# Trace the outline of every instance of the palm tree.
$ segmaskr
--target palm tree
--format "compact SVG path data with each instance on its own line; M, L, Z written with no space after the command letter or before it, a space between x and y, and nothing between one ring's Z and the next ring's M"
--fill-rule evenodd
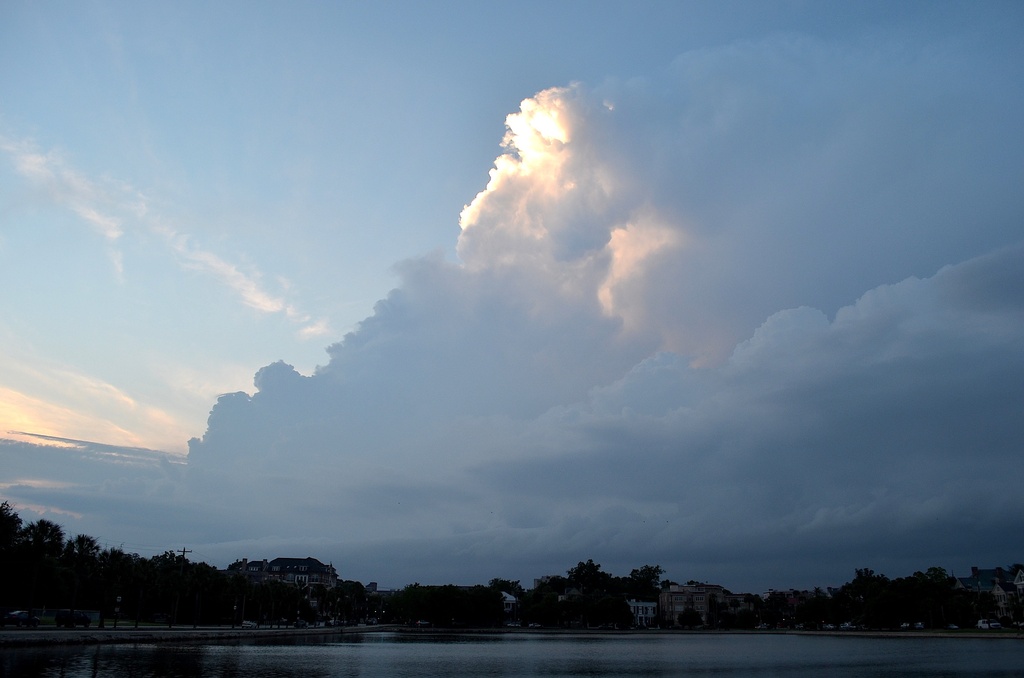
M100 626L104 625L105 612L111 592L115 598L114 621L115 629L121 614L120 605L122 601L123 587L126 586L131 576L135 561L138 557L133 554L129 555L119 548L115 547L102 550L97 557L97 567L101 584L101 595Z
M134 558L130 573L132 582L137 589L134 627L137 628L145 610L151 615L155 612L152 601L159 601L162 581L159 568L154 558Z
M95 569L100 551L99 545L95 538L84 534L79 534L65 543L63 557L73 575L73 588L70 608L73 613L76 609L78 594L82 580L88 578L91 571Z
M40 571L45 566L52 568L56 562L64 545L64 532L61 526L45 519L40 519L27 524L21 533L20 544L26 553L27 559L31 567L31 574L28 605L30 613L34 607L34 597Z

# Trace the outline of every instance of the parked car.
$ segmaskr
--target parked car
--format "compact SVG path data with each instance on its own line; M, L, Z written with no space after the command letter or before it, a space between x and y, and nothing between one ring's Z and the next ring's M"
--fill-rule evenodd
M39 618L26 611L12 611L3 615L0 625L5 627L10 624L20 628L23 626L33 628L39 626Z
M259 627L258 623L254 621L250 620L244 620L240 626L244 629L255 629Z
M1001 629L1002 627L1000 622L996 620L992 619L980 619L977 623L977 629Z
M73 628L79 626L86 628L90 626L91 620L85 612L80 611L60 610L55 613L54 619L56 627Z
M295 629L296 628L306 628L308 627L308 623L306 620L302 619L297 619L294 624Z

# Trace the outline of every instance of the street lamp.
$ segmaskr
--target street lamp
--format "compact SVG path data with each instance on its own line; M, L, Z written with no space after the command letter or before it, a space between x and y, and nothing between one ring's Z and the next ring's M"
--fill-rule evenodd
M118 621L122 599L119 594L116 598L116 603L114 613L114 629L118 628L117 627Z

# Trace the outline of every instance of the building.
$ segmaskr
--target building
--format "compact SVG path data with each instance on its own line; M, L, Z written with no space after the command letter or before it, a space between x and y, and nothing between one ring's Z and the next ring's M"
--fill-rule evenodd
M242 575L255 585L271 581L278 581L299 588L310 605L315 608L317 602L316 587L322 586L329 590L338 586L339 580L334 564L325 564L315 558L280 558L249 561L244 558L229 565L226 571L227 575Z
M693 583L684 585L672 584L662 590L659 597L659 605L662 622L669 626L673 626L678 623L679 615L688 610L695 610L700 616L701 622L706 625L716 625L717 619L717 612L722 609L725 598L728 592L722 587L718 585Z
M754 597L748 594L734 594L720 585L692 582L686 585L672 584L662 589L659 598L659 614L663 624L673 626L678 623L679 615L687 610L693 610L700 615L701 623L708 626L717 627L722 613L734 614L743 609L754 609L752 601Z
M1012 582L995 582L992 593L996 608L996 613L998 617L1012 617L1012 609L1017 597L1016 588Z
M823 589L819 588L814 590L786 589L769 589L762 596L765 609L769 610L778 622L786 622L794 617L799 607L821 596L832 597L835 589L829 588Z
M1024 602L1024 569L1019 569L1015 572L1008 571L1000 567L985 569L972 566L970 577L956 577L954 588L977 593L987 592L992 594L995 614L999 617L1008 617L1016 619L1020 614L1021 603Z
M641 628L647 628L658 625L658 617L657 613L658 607L657 603L652 601L643 601L631 599L627 599L627 603L634 620L634 626Z
M504 616L507 621L519 620L519 602L517 598L511 594L506 592L501 592L502 598Z
M1005 570L1000 567L989 569L982 569L972 566L971 571L971 575L967 577L955 577L954 589L963 589L977 593L984 591L991 591L997 583L1011 581L1013 580L1012 576L1008 576Z

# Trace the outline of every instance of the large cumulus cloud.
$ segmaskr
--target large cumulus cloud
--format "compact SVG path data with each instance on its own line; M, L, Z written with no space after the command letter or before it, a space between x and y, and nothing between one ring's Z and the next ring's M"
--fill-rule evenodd
M684 54L658 78L556 87L531 97L508 119L505 145L486 186L462 212L457 263L433 255L399 265L402 282L353 333L328 349L330 362L305 377L281 361L258 371L254 394L226 394L215 404L205 434L191 442L185 492L224 520L224 559L251 554L269 537L278 550L316 545L352 576L402 583L533 576L591 556L615 571L659 561L675 575L781 585L785 577L839 576L866 561L918 567L969 557L1010 559L999 536L1020 527L1020 497L1003 468L1016 461L1021 433L1024 320L1019 180L1023 176L1020 126L1006 115L1021 104L1019 84L943 44L919 50L892 44L829 45L800 37Z

